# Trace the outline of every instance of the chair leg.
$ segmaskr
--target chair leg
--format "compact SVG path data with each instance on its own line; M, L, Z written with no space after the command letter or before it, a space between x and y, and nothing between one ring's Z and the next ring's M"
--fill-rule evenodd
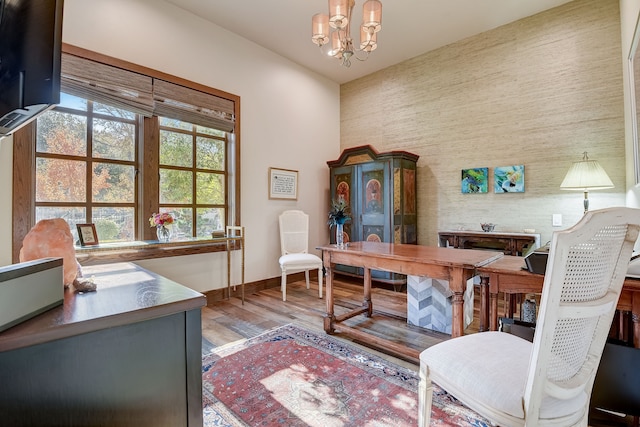
M319 294L319 298L321 299L322 297L323 277L322 273L323 271L322 267L318 269L318 276Z
M432 406L433 390L433 385L427 373L427 367L421 365L420 368L419 396L418 417L418 423L419 427L428 427L430 424Z
M287 286L286 272L284 271L283 270L281 278L281 282L282 300L285 301L286 301L286 284Z
M306 284L307 289L310 289L309 271L310 270L305 270L305 274Z

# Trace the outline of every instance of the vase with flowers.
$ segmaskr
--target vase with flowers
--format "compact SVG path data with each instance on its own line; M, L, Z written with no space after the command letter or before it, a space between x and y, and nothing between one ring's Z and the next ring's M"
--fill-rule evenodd
M329 227L336 226L336 246L340 248L344 247L344 225L346 222L351 220L351 214L349 205L341 197L340 199L332 201L331 209L328 215L328 223Z
M157 237L159 242L164 243L169 242L171 238L171 229L170 225L174 223L174 218L170 213L164 212L162 213L155 213L149 218L149 222L151 227L156 227L156 231Z

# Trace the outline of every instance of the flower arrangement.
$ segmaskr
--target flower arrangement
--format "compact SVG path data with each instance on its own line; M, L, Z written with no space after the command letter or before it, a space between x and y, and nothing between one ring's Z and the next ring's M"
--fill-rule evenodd
M172 224L174 221L174 217L169 213L166 212L162 213L154 213L149 219L150 226L153 227L164 226Z
M338 224L343 224L346 222L351 220L351 216L350 208L344 200L345 199L340 198L339 200L333 200L331 209L328 215L329 219L327 225L332 226Z

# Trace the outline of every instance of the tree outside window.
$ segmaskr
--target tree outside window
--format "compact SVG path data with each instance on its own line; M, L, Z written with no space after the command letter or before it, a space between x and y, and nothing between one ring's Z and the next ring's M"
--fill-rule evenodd
M210 237L212 232L223 230L226 224L226 201L227 175L225 171L226 160L225 149L227 142L225 133L215 129L199 126L173 119L160 118L160 183L159 200L160 212L172 212L176 220L174 227L174 237Z
M46 113L37 120L36 141L35 220L58 217L66 219L73 234L77 240L76 223L94 223L101 243L135 240L136 208L136 175L138 119L134 113L62 93L60 105L54 110Z

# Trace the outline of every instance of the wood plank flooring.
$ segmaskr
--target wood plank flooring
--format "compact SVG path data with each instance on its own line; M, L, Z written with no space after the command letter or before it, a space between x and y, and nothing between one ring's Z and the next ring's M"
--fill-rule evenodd
M318 298L317 283L311 282L311 288L307 290L304 280L287 284L287 301L283 303L280 288L270 288L247 296L243 306L238 298L210 303L202 310L203 328L203 353L209 352L212 348L254 336L275 327L291 323L323 333L323 317L326 311L326 300ZM344 323L376 336L404 344L416 349L421 350L449 338L449 335L406 324L406 295L405 291L395 292L392 287L374 286L372 293L374 312L373 318L358 316ZM338 315L362 304L363 297L361 284L356 279L340 276L334 279L335 311ZM394 362L417 370L418 365L375 351L368 346L368 350L376 353ZM478 332L477 313L474 322L467 328L466 333ZM337 333L334 337L355 343Z
M312 281L309 290L303 280L287 284L287 301L283 302L279 286L247 295L243 306L237 292L228 300L211 302L202 311L203 354L209 353L213 348L256 336L270 329L290 323L323 333L323 317L326 307L325 299L318 299L317 282ZM374 309L374 315L372 319L361 316L348 320L347 324L382 338L398 342L416 349L421 350L444 340L449 339L449 335L427 330L406 323L406 295L404 291L396 292L390 287L374 287L372 294ZM339 275L334 281L335 313L339 314L361 304L363 299L362 286L357 280ZM595 427L613 426L620 427L633 426L633 417L622 418L597 411L590 418L590 426ZM380 352L365 346L368 351L407 368L417 371L419 367L415 364ZM476 287L474 320L464 333L478 333L479 323L478 319L479 293ZM362 345L336 333L335 338L346 341L358 347ZM504 309L500 299L499 310Z

